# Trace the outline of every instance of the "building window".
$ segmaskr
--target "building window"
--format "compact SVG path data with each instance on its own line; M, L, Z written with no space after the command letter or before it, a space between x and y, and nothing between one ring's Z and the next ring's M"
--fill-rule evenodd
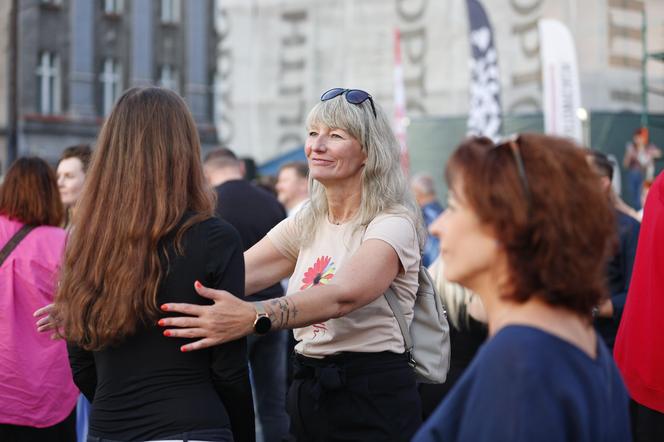
M37 74L39 81L39 112L46 115L59 114L61 111L61 75L60 58L53 52L42 52L40 58L40 62L37 70Z
M40 0L40 3L45 6L51 6L60 7L62 3L62 0Z
M176 92L179 92L179 80L178 71L171 65L163 65L160 70L159 85L162 87L170 89Z
M122 14L123 10L123 0L103 0L104 13L108 15L118 15Z
M180 0L161 0L161 19L162 23L175 23L179 22L180 16Z
M113 107L114 104L119 97L122 90L122 73L120 63L112 59L108 58L104 60L102 72L100 76L100 80L102 84L102 107L103 115L108 115Z

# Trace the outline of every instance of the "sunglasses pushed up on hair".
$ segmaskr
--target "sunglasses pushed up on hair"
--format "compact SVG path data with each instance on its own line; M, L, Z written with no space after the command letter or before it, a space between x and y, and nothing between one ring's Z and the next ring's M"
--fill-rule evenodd
M531 202L531 191L520 149L520 140L521 138L519 134L514 134L502 142L495 145L492 149L498 149L506 147L510 150L515 162L517 170L523 190L527 199L529 206Z
M365 91L357 89L332 88L321 95L321 101L328 101L341 95L344 96L347 102L356 105L361 105L364 101L369 100L375 118L377 118L377 114L373 100L371 95Z

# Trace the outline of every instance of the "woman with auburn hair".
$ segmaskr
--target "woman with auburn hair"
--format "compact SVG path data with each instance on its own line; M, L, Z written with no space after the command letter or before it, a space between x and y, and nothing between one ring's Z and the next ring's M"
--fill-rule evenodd
M497 145L484 138L472 138L462 143L453 154L446 167L446 179L450 189L448 209L438 220L445 277L468 288L480 296L487 313L489 338L459 381L415 437L414 441L626 441L631 440L626 391L610 353L594 331L591 312L606 294L605 266L614 241L613 212L580 148L565 139L525 133L514 140Z
M65 343L51 340L48 336L35 332L31 314L36 308L52 301L55 293L57 276L65 246L66 232L58 226L62 223L63 213L54 172L46 162L38 158L20 158L10 167L0 188L0 288L0 397L0 440L17 442L41 440L70 442L76 440L75 423L75 408L78 391L72 382Z
M69 343L70 360L75 382L92 403L88 441L204 440L209 441L254 440L253 410L247 365L245 339L239 339L198 353L184 354L178 350L186 341L164 339L157 325L160 304L167 302L207 303L193 290L194 280L242 295L244 288L244 268L241 243L237 232L228 224L213 217L213 197L204 182L197 129L185 102L176 93L160 88L131 88L120 98L101 129L83 193L76 210L55 306L61 332Z

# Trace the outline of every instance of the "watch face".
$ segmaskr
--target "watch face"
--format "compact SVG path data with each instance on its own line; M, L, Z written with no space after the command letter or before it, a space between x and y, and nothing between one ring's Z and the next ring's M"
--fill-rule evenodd
M269 317L265 316L261 316L256 319L254 326L255 333L260 334L264 334L270 331L271 327L271 320Z

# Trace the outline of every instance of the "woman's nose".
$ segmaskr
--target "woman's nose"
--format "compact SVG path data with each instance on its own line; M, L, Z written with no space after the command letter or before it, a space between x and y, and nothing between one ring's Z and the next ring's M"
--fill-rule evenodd
M312 150L317 152L321 152L326 150L326 140L324 136L318 136L313 140L312 145Z

